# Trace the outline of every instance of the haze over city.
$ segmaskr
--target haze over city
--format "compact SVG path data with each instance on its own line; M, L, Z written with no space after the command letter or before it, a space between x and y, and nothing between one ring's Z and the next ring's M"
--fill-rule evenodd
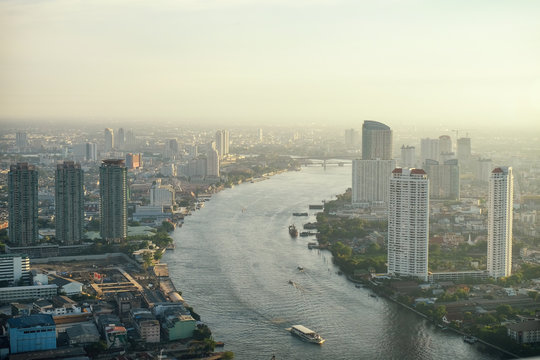
M537 22L540 6L537 1L383 1L246 1L232 0L210 1L104 1L78 2L62 0L44 1L8 1L0 1L0 120L46 120L81 121L122 120L128 123L137 120L170 120L184 124L196 123L237 125L256 124L353 126L363 119L374 119L395 125L464 127L473 123L476 128L488 125L492 128L538 127L540 111L540 51Z

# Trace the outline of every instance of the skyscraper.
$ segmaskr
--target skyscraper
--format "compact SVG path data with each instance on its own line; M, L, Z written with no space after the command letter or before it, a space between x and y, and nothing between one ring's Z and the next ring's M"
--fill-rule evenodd
M115 147L120 150L124 149L125 141L125 136L124 129L120 127L116 135L115 142Z
M55 184L55 188L56 240L65 245L79 244L83 237L84 214L83 173L80 164L69 161L64 161L64 163L57 165Z
M437 160L426 159L424 166L424 168L429 177L430 185L430 196L432 199L459 200L460 196L460 189L459 168L457 159L453 159L443 162L435 161Z
M388 200L389 179L392 171L396 166L395 160L353 160L352 179L352 205L359 207L386 207Z
M9 240L11 244L19 246L25 246L34 244L38 239L38 173L34 166L27 163L18 163L15 165L11 165L8 175L8 186L9 192L8 197L9 219Z
M469 161L471 157L471 139L469 138L459 138L457 141L457 157L460 162L461 163Z
M110 128L106 128L104 131L105 144L104 149L105 152L109 152L113 150L114 146L114 130Z
M19 151L28 147L27 134L26 132L17 132L16 135L16 146L19 150Z
M408 146L402 145L401 150L401 167L406 168L414 168L416 165L416 156L415 147L413 146Z
M137 154L130 153L126 154L126 165L127 169L138 169L142 167L142 154Z
M215 177L219 177L220 175L220 164L219 157L218 153L216 149L210 148L208 151L207 160L207 164L206 175L208 176Z
M498 167L493 170L489 179L488 208L488 238L487 269L490 275L495 278L510 276L512 268L512 231L513 209L513 176L511 167Z
M440 152L440 148L439 139L436 139L425 138L421 139L421 160L423 164L427 159L430 159L438 161L439 159Z
M230 144L229 135L229 131L227 130L219 130L216 132L216 136L215 140L216 144L216 148L221 159L222 158L229 154L229 142Z
M128 196L127 169L124 164L124 160L118 159L103 160L100 169L100 232L102 239L109 241L117 242L126 238L127 234L127 206Z
M452 151L452 140L450 136L446 135L441 135L439 138L439 147L440 153L451 153Z
M363 122L362 131L362 159L365 160L376 160L374 159L389 160L392 158L392 130L387 125L375 121L367 120Z
M402 276L413 276L426 281L428 276L428 247L429 225L429 181L425 172L421 169L407 169L395 168L392 173L390 181L388 216L388 272Z
M491 159L479 159L475 162L474 171L474 179L479 182L487 183L489 180L493 168L492 161Z

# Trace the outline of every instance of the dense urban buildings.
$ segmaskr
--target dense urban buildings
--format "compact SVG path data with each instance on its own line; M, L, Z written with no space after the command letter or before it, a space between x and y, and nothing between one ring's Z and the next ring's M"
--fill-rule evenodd
M150 206L173 206L175 199L175 193L174 188L170 185L163 185L161 179L156 179L153 183L150 189Z
M80 243L83 237L84 221L84 179L82 170L80 164L69 161L65 161L57 165L55 183L55 208L56 240L63 245L71 245Z
M392 129L386 125L376 121L367 120L363 122L362 133L362 160L374 160L379 159L384 160L388 160L392 159L393 139Z
M100 192L100 234L103 240L117 242L126 238L127 234L127 204L128 198L127 169L124 164L124 160L118 159L110 159L102 161L99 174Z
M352 202L353 206L362 207L386 207L388 200L388 193L390 177L392 171L396 166L395 160L353 160L352 177Z
M488 208L488 240L487 269L492 277L497 278L510 276L512 268L512 232L513 210L513 175L511 167L498 167L493 170L489 179Z
M424 168L429 177L430 183L430 199L453 200L459 200L460 196L460 188L459 167L457 158L441 162L435 160L427 159L425 161Z
M11 165L8 175L8 185L9 193L8 197L9 219L9 240L12 245L21 246L25 246L37 243L38 237L38 173L34 166L27 163L18 163L15 165Z
M427 281L428 277L428 248L429 226L429 181L426 173L421 169L407 169L397 168L392 171L390 182L388 216L388 273L404 276L412 276Z

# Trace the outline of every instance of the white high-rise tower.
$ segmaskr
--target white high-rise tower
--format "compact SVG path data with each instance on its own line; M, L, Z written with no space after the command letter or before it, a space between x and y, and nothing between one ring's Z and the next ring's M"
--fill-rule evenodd
M390 181L388 215L388 273L404 276L412 276L427 281L428 277L429 198L429 180L423 169L407 169L395 168L392 173Z
M513 176L511 167L498 167L493 170L489 178L488 209L488 243L487 266L490 276L497 278L511 276L512 260L512 236L513 204Z

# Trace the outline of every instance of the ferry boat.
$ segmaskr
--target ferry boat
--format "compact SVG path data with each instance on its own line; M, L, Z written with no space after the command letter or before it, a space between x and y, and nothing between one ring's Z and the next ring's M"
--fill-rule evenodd
M325 342L325 338L324 340L320 335L304 326L300 325L295 325L288 329L291 333L291 334L295 335L299 337L303 340L311 343L322 344Z
M295 212L294 211L293 216L307 216L310 215L306 212Z
M294 224L292 225L290 225L288 229L289 229L289 234L293 237L298 237L298 235L299 233Z

